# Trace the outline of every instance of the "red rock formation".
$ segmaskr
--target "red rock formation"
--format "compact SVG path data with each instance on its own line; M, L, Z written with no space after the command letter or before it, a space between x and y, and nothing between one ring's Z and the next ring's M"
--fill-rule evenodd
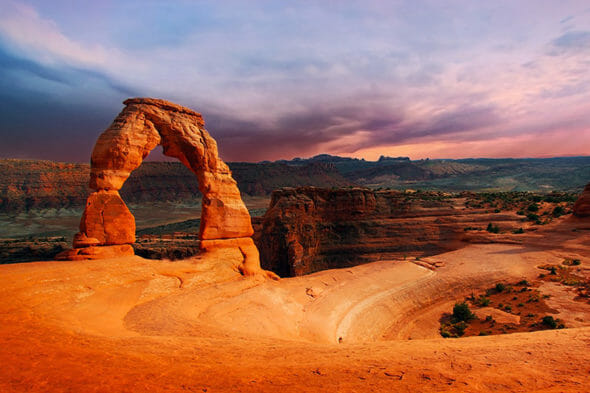
M75 246L79 246L88 243L88 239L94 239L101 245L131 244L135 242L135 221L133 216L119 195L118 191L113 190L111 191L101 190L90 194L87 200L87 205L82 217L80 225L80 233L85 235L85 240L83 244L79 239L75 239Z
M74 247L78 247L80 251L65 253L62 258L80 257L97 254L80 247L96 244L87 248L97 249L101 246L126 245L135 242L135 225L133 217L120 197L118 192L133 170L139 167L146 156L158 145L162 145L164 154L178 159L196 175L203 198L199 239L206 241L214 239L214 243L203 242L203 250L210 251L212 247L238 247L244 256L238 267L246 276L261 273L258 252L250 237L253 233L250 216L241 198L239 190L227 165L219 158L216 143L204 128L204 122L200 114L184 107L162 100L146 98L135 98L124 101L125 107L107 130L99 136L91 156L90 187L97 191L90 195L80 225L80 234L75 238ZM229 242L219 242L218 239L235 239Z
M463 241L472 237L465 229L474 226L484 229L490 221L500 222L503 227L517 227L522 225L521 218L515 214L490 214L485 211L464 213L465 201L427 193L408 194L397 191L376 191L360 188L326 189L311 187L285 188L273 192L270 207L258 227L255 240L261 255L262 266L284 276L298 276L321 270L346 267L379 260L399 258L405 255L430 255L459 248L463 245ZM484 237L489 233L479 231L477 236Z
M575 203L573 209L574 214L579 217L590 217L590 182L584 189L582 193L578 199Z

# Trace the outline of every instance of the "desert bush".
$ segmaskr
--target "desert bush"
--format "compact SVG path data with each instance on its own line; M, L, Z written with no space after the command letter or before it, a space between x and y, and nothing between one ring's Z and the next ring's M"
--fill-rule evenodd
M489 223L486 229L488 232L493 233L499 233L499 228L498 226L491 223Z
M530 214L527 214L527 219L531 221L535 221L535 223L539 224L541 223L540 218L537 214L532 213L528 213Z
M552 214L553 216L557 218L565 214L565 209L561 206L557 206L553 209Z
M531 203L533 204L530 204L527 208L528 211L533 212L537 212L539 210L539 206L535 203Z
M490 304L490 300L488 297L484 296L480 296L476 301L476 304L481 307L485 307L489 305Z
M565 259L562 263L563 265L570 266L577 266L581 264L581 261L578 259Z
M542 323L543 325L552 329L556 329L557 327L557 323L553 316L544 316L542 319Z
M464 302L459 302L459 303L454 304L452 317L455 322L461 322L459 321L467 322L473 319L475 319L475 315L473 314L469 308L468 304Z
M457 333L458 336L463 336L466 328L467 328L467 325L465 321L459 321L453 325L454 328Z
M495 286L496 293L497 292L503 292L506 288L505 284L501 283L497 283Z

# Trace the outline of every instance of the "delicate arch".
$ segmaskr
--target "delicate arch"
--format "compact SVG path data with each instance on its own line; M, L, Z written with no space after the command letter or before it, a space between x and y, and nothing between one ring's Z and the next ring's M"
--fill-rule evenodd
M204 122L201 114L165 100L146 98L134 98L124 101L125 106L107 130L100 135L92 152L91 161L90 187L95 191L88 198L87 205L80 224L80 232L74 238L74 249L61 256L67 259L91 259L133 253L130 244L135 243L135 220L120 197L118 192L133 170L139 167L146 156L158 145L162 145L164 154L178 159L196 175L203 198L199 236L202 250L207 251L222 247L238 247L244 260L239 269L246 274L254 274L260 271L258 251L251 240L253 232L249 213L241 198L239 190L229 168L218 156L217 144L204 128Z

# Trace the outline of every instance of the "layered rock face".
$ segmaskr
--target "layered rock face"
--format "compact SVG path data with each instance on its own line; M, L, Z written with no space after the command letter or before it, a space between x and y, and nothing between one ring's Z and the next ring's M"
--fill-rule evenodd
M273 193L269 209L263 218L255 238L261 255L262 266L284 276L298 276L326 269L348 267L364 263L407 256L430 255L459 248L469 235L464 229L476 225L484 228L492 218L487 212L464 211L466 201L455 198L436 197L429 194L408 194L396 191L376 191L360 188L326 189L311 187L285 188ZM493 219L505 227L521 225L519 216L495 214Z
M590 217L590 182L584 189L582 193L578 199L575 203L573 209L574 214L579 217Z
M115 248L124 255L133 253L131 245L135 240L135 225L133 217L120 197L118 192L133 170L139 167L146 156L158 145L162 145L164 154L178 159L196 175L203 198L199 238L204 250L230 247L239 248L244 257L238 267L245 275L260 273L258 254L250 237L253 233L250 216L241 198L239 190L229 168L218 156L217 144L204 128L204 121L199 113L167 101L147 98L135 98L124 101L126 106L107 130L99 136L91 156L90 186L95 192L90 195L80 225L80 233L74 238L74 249L60 256L66 259L91 258L95 250L99 255L107 246L110 254L114 246L130 246ZM223 243L222 239L233 239Z

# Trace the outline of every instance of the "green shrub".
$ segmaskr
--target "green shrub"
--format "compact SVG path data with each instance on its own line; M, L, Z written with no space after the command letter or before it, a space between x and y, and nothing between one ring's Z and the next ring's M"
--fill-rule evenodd
M485 307L489 305L490 304L490 300L489 298L484 296L481 296L477 299L476 304L481 307Z
M523 234L524 232L523 228L522 227L513 231L514 234Z
M562 264L568 266L577 266L581 264L581 261L578 259L568 259L570 258L563 260Z
M497 283L495 286L496 293L497 292L502 292L504 291L506 287L505 284L501 283Z
M453 325L454 328L457 333L458 336L463 336L466 328L467 328L467 325L465 321L459 321Z
M542 324L552 329L556 329L557 327L558 326L556 320L552 317L554 316L544 316L542 319Z
M456 303L453 308L453 320L457 322L464 321L462 322L467 322L473 319L475 319L475 315L470 310L468 305L464 302L459 302L461 303Z
M527 218L531 221L535 221L536 223L540 223L540 219L538 215L533 213L529 213L528 215L527 213Z
M486 230L491 233L499 233L499 227L496 225L491 224L493 223L489 223Z
M528 211L533 212L537 212L539 210L539 206L535 203L531 203L533 204L530 204L527 208Z
M556 206L553 210L552 215L557 218L565 214L565 209L561 206Z

